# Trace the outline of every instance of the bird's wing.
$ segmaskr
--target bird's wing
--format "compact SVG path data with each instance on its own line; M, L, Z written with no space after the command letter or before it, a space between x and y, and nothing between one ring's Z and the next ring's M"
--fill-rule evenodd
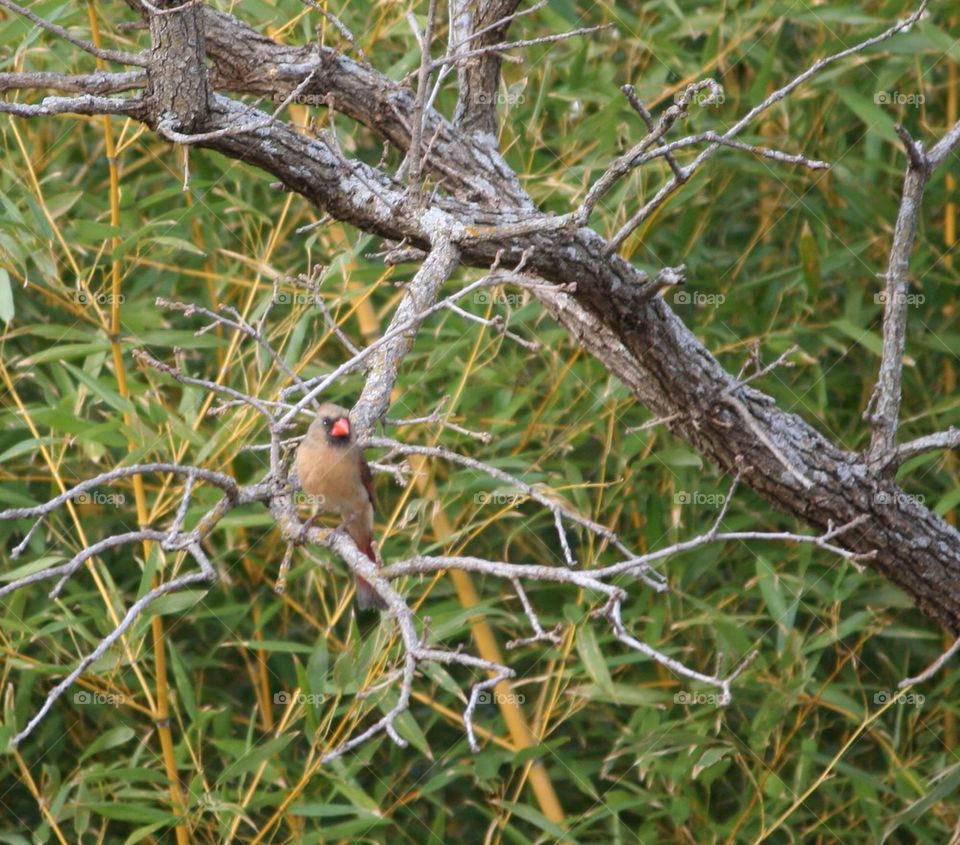
M361 456L360 461L360 472L361 480L367 492L372 506L376 509L377 506L372 474L369 466L365 458Z

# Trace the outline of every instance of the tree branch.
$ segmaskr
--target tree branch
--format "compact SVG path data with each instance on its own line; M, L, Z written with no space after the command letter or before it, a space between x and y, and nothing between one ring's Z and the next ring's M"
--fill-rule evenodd
M142 89L146 84L146 74L142 70L113 73L99 70L93 73L76 75L46 72L0 73L0 92L19 90L48 89L71 93L81 93L101 97L134 89Z
M904 145L908 159L908 164L886 272L882 277L885 281L884 291L876 297L884 305L883 344L878 379L864 415L873 430L867 456L868 461L882 472L889 472L898 464L896 443L902 392L902 369L906 338L907 310L912 301L908 294L910 256L912 252L921 210L925 186L936 164L945 160L949 150L960 144L960 122L934 148L937 152L936 160L926 153L921 143L914 140L904 128L898 125L896 130Z

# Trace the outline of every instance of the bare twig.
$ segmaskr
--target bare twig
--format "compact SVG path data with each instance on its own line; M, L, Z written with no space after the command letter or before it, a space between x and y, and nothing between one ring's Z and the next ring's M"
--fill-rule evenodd
M642 162L641 156L664 136L675 123L687 115L691 104L696 101L703 105L717 101L723 94L723 88L713 79L706 79L688 86L677 97L675 103L666 109L645 137L626 153L617 158L591 188L580 207L575 213L575 219L579 225L586 225L592 210L603 196L622 178ZM691 174L684 169L680 169L675 172L674 183L679 184L687 180Z
M145 54L138 55L119 51L103 50L92 43L74 36L66 29L37 15L29 9L20 6L10 0L0 0L0 6L28 19L37 26L65 40L92 55L105 61L135 66L146 67L149 62Z
M128 71L115 73L99 70L91 73L74 75L51 72L0 73L0 91L47 89L89 95L102 96L145 87L147 77L143 70Z
M541 44L558 42L582 35L594 33L612 28L614 23L580 28L562 33L530 39L508 42L502 42L452 54L430 62L427 68L429 72L448 65L456 65L474 58L491 53L500 53L510 50L525 48ZM412 74L404 80L408 82Z
M634 86L629 84L623 84L621 89L630 104L641 117L647 127L649 133L655 132L655 124L652 116L637 95ZM679 165L671 152L665 152L664 157L673 172L678 179L683 178Z
M948 430L934 433L920 437L897 446L890 458L892 466L899 466L912 457L932 451L954 449L960 447L960 429L952 427Z
M155 601L165 594L182 589L193 584L204 583L211 584L216 578L216 573L199 544L191 544L186 548L200 566L200 571L179 576L152 589L131 605L124 616L111 632L104 637L92 651L81 659L74 668L47 695L41 707L28 722L26 726L11 739L11 745L16 746L30 734L64 692L70 688L86 668L100 659L142 613ZM131 535L142 535L131 538L128 542L141 542L150 537L146 536L149 532L131 532Z
M432 43L437 10L437 0L429 0L425 33L420 40L421 56L413 114L413 122L410 146L408 154L409 168L409 188L414 202L418 202L420 198L422 164L421 149L425 115L427 91L431 71L430 62L430 51ZM415 27L414 32L420 35Z
M0 113L7 113L23 117L31 117L64 114L95 115L121 115L141 119L144 115L144 102L138 97L125 99L85 95L74 97L47 96L38 104L28 104L16 102L0 101Z
M490 443L493 436L487 432L479 432L468 429L449 420L443 409L450 401L451 396L444 396L437 407L430 415L415 418L399 419L385 417L384 421L387 425L398 427L426 424L438 424L443 427L484 443Z
M252 396L243 393L225 385L205 379L188 376L175 367L158 360L143 349L135 349L132 354L136 359L165 374L183 384L200 387L229 396L233 399L249 405L258 411L272 426L275 419L264 402Z
M406 444L391 439L378 437L366 437L363 442L365 446L390 449L400 454L412 454L435 457L455 463L486 475L511 486L545 507L556 517L561 516L579 525L608 540L619 542L617 535L606 527L574 511L565 504L561 504L555 497L548 496L535 487L504 471L478 460L441 447Z
M549 284L538 278L515 272L495 271L465 286L449 297L420 310L412 306L401 316L398 311L384 335L327 375L305 381L310 392L305 396L278 421L278 425L282 428L290 425L295 418L316 397L348 372L352 372L375 353L389 345L412 328L418 326L430 315L446 308L449 302L453 302L481 288L502 284L509 284L530 289L548 289L563 290L563 286ZM448 265L438 254L436 266L421 270L407 288L416 285L416 289L423 291L437 281L436 273ZM281 397L285 398L301 388L295 387L281 391ZM379 413L383 413L386 407L381 407ZM372 416L369 423L378 417ZM363 405L362 398L358 405Z
M902 461L896 442L902 393L902 372L906 335L907 312L909 304L909 264L918 225L925 186L935 167L944 161L949 153L960 145L960 122L944 136L928 155L921 142L914 140L904 128L898 125L896 129L906 151L908 160L900 205L884 280L884 292L877 297L884 305L882 355L877 381L864 415L873 430L867 454L868 462L880 472L888 472Z
M293 383L305 389L300 376L287 365L282 356L275 351L263 333L262 326L255 328L246 321L232 306L221 304L219 309L229 311L235 319L230 319L222 314L198 305L168 300L162 297L158 297L155 302L157 306L182 312L188 317L198 314L205 316L216 324L220 324L239 332L254 340L269 356L274 362L279 370L289 377ZM197 334L203 333L208 329L200 329Z
M233 499L238 499L241 494L240 488L234 479L226 474L207 469L171 463L151 463L117 468L100 474L77 484L42 505L8 509L0 512L0 521L33 518L37 519L24 538L12 551L11 557L16 560L28 544L33 535L49 514L60 508L67 502L116 480L149 473L170 473L193 476L221 488Z
M656 417L636 426L629 427L625 429L625 433L630 434L636 433L650 429L660 425L669 423L685 415L681 412L677 412L665 417Z
M834 541L848 534L864 523L863 517L816 535L799 534L791 532L768 532L754 531L708 532L640 556L633 556L615 563L588 569L540 564L522 564L496 561L466 556L418 556L388 564L378 573L382 578L391 580L410 575L423 575L454 568L512 581L542 582L568 584L608 594L613 589L608 582L620 575L633 574L640 566L648 566L714 544L748 541L807 544L815 546L849 561L870 559L874 553L855 552L838 545Z
M743 379L743 371L737 379L737 387L748 384L765 376L774 370L782 366L789 368L793 366L793 362L789 361L789 357L797 351L799 347L796 345L791 345L787 350L770 363L761 367L757 358L757 368L755 372Z
M355 36L343 22L334 14L315 0L301 0L305 3L325 17L337 30L346 41L353 47L361 61L366 61L366 56Z
M898 22L881 33L843 50L818 60L803 72L765 98L762 102L750 110L721 136L726 140L732 139L755 120L758 116L829 65L848 57L862 52L870 47L882 42L913 25L925 11L928 0L922 0L917 9L907 18ZM695 171L721 147L721 141L714 141L689 164L682 169L683 179L674 176L663 185L652 198L621 227L608 242L605 252L609 255L616 251L631 233L670 196L677 187L689 179Z
M721 402L727 404L734 409L751 431L790 473L795 478L808 490L814 486L813 482L807 478L773 441L764 429L757 423L752 414L743 401L732 393L727 393L721 398Z
M536 341L529 341L506 328L506 321L499 315L489 319L469 312L453 303L449 303L446 309L469 321L492 328L499 333L515 342L524 348L534 352L539 351L541 345Z
M540 642L548 642L554 645L559 645L562 641L561 631L563 627L562 623L558 623L552 631L548 632L544 630L534 609L519 579L513 579L513 586L522 604L525 613L535 633L531 636L526 638L511 640L505 644L507 649L511 649Z
M909 260L913 248L924 189L929 175L929 167L921 145L913 140L902 128L897 127L908 153L909 164L904 182L903 193L890 252L882 298L884 306L883 344L878 378L864 417L871 424L872 436L868 454L871 463L878 464L894 452L902 395L901 380L907 321Z
M922 672L915 676L909 677L902 680L898 683L898 688L903 689L928 680L941 670L946 663L960 650L960 638L957 638L952 645Z

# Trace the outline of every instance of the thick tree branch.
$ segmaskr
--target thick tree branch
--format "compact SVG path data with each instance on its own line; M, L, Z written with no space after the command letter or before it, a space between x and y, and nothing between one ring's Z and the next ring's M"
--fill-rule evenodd
M321 48L319 60L315 48L278 44L227 14L205 8L205 30L208 56L214 63L213 82L218 89L270 96L280 101L312 72L320 68L304 92L377 132L393 146L405 151L410 149L415 109L415 93L393 82L368 65L349 58L329 48ZM491 208L508 207L533 208L515 175L493 146L459 130L431 109L426 110L423 136L430 139L431 154L424 162L424 170L452 191L468 200L481 200Z
M499 83L501 58L498 53L485 53L458 68L458 101L454 123L467 134L477 136L485 143L494 144L497 132L496 95ZM452 0L450 6L451 28L451 48L447 55L454 55L468 44L472 48L487 46L503 40L512 21L516 19L519 0Z
M151 100L156 121L153 127L166 126L175 131L189 133L199 129L205 122L211 105L212 91L208 78L203 9L197 5L185 4L180 0L157 0L155 5L162 10L175 10L176 14L149 14L149 22L152 45L148 74L147 98Z

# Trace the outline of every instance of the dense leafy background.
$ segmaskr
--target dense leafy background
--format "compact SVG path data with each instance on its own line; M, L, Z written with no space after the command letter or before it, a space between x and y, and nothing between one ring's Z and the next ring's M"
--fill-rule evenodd
M390 685L361 702L353 694L386 678L399 652L391 627L354 616L342 566L327 571L300 555L285 597L271 591L283 549L264 511L232 514L209 544L224 580L214 590L170 596L58 706L17 754L0 757L0 842L172 842L170 792L150 709L157 695L156 642L167 648L173 743L197 842L553 842L562 830L544 817L528 782L530 761L541 760L568 818L569 842L946 842L957 831L957 705L949 672L900 703L889 698L899 678L926 665L944 645L941 633L881 578L806 547L738 544L701 551L665 565L672 591L660 597L633 585L626 620L645 640L705 671L731 666L754 646L761 654L725 711L615 641L591 614L596 597L551 586L530 591L545 623L566 623L563 646L514 651L518 701L541 743L518 754L495 705L481 706L484 749L470 755L460 723L463 678L432 670L419 679L404 751L380 740L326 769L316 758L391 702ZM201 322L155 308L156 295L261 313L278 289L288 294L267 323L273 342L306 376L326 371L346 354L317 311L282 280L328 263L322 294L344 328L358 339L381 331L412 268L385 269L369 257L377 241L334 223L297 235L318 213L300 198L275 191L264 174L205 151L192 151L185 191L182 153L126 121L109 120L109 143L119 146L113 192L104 120L0 120L0 308L6 321L0 340L0 507L41 501L83 478L124 462L179 459L257 478L262 425L244 409L211 418L209 397L138 367L129 352L139 346L208 376L267 396L282 380L255 350L224 331L195 336ZM930 141L956 119L957 16L943 3L909 33L830 69L765 115L748 139L834 162L833 171L818 174L723 151L633 238L623 251L641 266L686 263L692 291L714 298L675 307L727 366L738 370L757 341L767 361L797 343L796 366L765 378L761 387L848 448L864 446L863 411L878 363L881 307L875 300L896 213L904 156L892 130L896 121ZM629 81L655 110L687 82L711 75L725 86L726 102L694 111L683 130L723 128L814 59L878 32L911 8L902 2L551 2L516 24L513 36L531 37L587 24L615 23L613 31L527 50L523 64L505 64L502 145L533 196L548 209L565 210L644 127L616 89ZM403 430L403 437L453 446L550 486L641 549L656 548L707 528L728 481L660 428L627 434L649 414L525 297L468 301L477 315L504 314L513 330L543 343L535 353L454 314L430 318L403 372L393 416L424 415L448 394L457 420L495 435L490 446L429 427ZM22 726L54 683L151 581L190 563L130 547L101 559L52 602L39 587L5 600L0 628L4 724ZM530 503L512 504L485 478L431 462L424 487L379 479L381 547L388 558L445 550L523 561L560 562L551 520ZM912 267L922 299L911 311L904 395L905 437L960 423L956 386L957 324L952 185L942 172L931 183ZM440 642L472 648L470 623L482 613L503 641L528 634L516 599L498 583L479 580L480 610L466 612L447 577L404 585ZM133 486L118 484L52 520L19 562L3 553L3 579L23 563L64 558L92 540L138 524ZM419 62L402 3L332 2L379 68L399 79ZM8 14L0 23L1 69L89 71L92 60ZM952 520L960 494L955 456L930 455L902 468L903 487ZM298 2L247 0L234 11L273 36L301 44L323 23ZM593 221L601 231L614 232L665 177L658 166L635 175L607 197ZM725 519L729 528L797 527L741 491ZM142 508L152 523L171 520L180 490L168 478L148 477ZM119 2L95 7L104 42L132 49L146 34L117 30L132 14ZM32 9L90 37L87 5L40 1ZM345 149L375 163L382 152L369 131L335 119ZM112 272L122 276L120 371L110 342L110 297ZM581 561L613 560L608 551L577 535ZM292 118L329 126L326 110L296 107ZM26 525L0 523L1 547L11 548ZM925 99L922 105L876 102L879 91ZM345 381L331 398L353 401L357 378ZM191 516L213 500L203 492Z

